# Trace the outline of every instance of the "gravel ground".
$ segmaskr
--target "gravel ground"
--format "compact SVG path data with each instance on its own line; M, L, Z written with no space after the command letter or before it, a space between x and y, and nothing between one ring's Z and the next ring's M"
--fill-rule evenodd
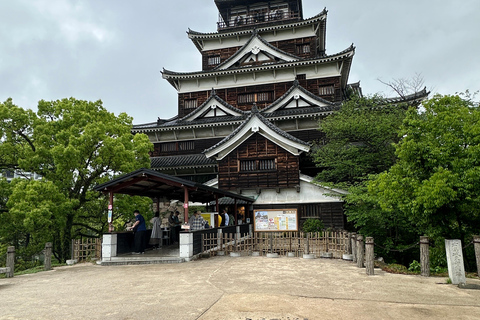
M235 258L226 256L204 259L177 264L136 265L107 267L91 264L82 264L56 268L51 271L0 280L0 319L229 319L250 320L358 319L480 319L480 290L461 289L456 286L447 284L445 278L430 278L392 274L375 269L375 276L367 276L364 269L357 268L354 263L341 260L288 258L240 257ZM480 285L480 280L468 279L467 284Z

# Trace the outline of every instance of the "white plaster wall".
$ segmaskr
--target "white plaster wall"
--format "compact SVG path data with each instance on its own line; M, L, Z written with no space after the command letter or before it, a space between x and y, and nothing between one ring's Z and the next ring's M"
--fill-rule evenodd
M283 41L292 39L296 39L306 37L312 37L316 35L313 29L312 25L288 29L284 29L276 30L276 32L259 32L260 36L268 42L279 41ZM204 46L203 51L215 50L233 47L242 46L251 38L251 34L241 36L237 37L236 35L229 38L225 38L203 39Z
M293 81L296 74L305 74L307 79L312 79L324 77L329 77L340 76L340 71L336 62L318 64L317 71L313 65L299 66L295 68L291 67L283 69L271 70L255 72L255 76L253 73L221 75L214 77L189 79L180 79L180 84L179 93L184 93L210 90L213 88L230 88L255 85L267 84L279 82Z

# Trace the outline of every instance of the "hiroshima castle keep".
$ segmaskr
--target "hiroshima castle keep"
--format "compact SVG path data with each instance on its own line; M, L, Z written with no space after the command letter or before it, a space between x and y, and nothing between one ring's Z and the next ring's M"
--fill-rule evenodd
M166 174L201 183L213 187L253 198L255 202L241 213L250 218L254 209L297 209L299 219L316 218L322 219L326 227L345 228L342 202L338 196L343 191L329 189L313 182L313 178L319 172L309 155L313 142L324 139L324 134L319 129L319 121L339 108L349 92L361 93L359 83L349 84L348 79L356 48L352 45L338 53L326 54L326 31L327 9L310 18L303 18L302 0L214 0L220 14L216 32L207 33L190 30L186 33L202 56L202 70L189 72L177 72L164 69L162 75L178 92L178 114L170 119L158 118L156 122L133 125L133 133L145 133L154 145L154 150L151 154L151 169ZM222 199L221 206L231 205L227 199Z

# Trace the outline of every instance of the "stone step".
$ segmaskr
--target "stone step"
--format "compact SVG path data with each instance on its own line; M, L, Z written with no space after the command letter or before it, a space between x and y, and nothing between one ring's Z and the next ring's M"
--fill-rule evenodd
M114 257L109 260L104 260L97 262L99 264L103 266L124 265L132 265L153 264L176 263L181 263L187 261L183 258L177 257L145 257L138 256L134 257Z

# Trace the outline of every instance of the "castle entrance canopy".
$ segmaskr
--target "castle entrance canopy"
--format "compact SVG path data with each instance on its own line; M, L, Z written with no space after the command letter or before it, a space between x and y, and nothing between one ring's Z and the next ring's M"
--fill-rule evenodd
M218 200L226 196L237 201L243 201L249 204L253 203L254 199L227 191L207 186L199 183L157 172L153 170L143 168L118 177L107 182L94 187L94 190L108 194L110 198L109 209L113 207L113 194L125 194L135 196L145 196L153 199L157 199L165 198L171 200L183 200L184 204L184 212L185 222L188 222L188 203L193 202L208 203L212 201L216 202L218 212ZM109 221L110 226L112 221Z

